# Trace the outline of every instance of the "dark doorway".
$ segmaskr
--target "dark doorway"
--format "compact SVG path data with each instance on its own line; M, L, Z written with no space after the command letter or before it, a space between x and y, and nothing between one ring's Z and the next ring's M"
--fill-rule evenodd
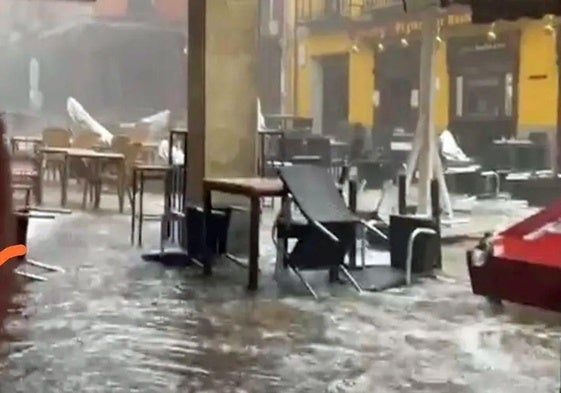
M414 133L418 116L420 48L418 43L414 42L405 47L398 45L390 46L383 51L376 54L375 61L375 86L376 90L374 127L376 131L392 133L399 132Z
M322 57L321 62L323 74L322 125L322 133L325 135L336 135L338 130L342 124L348 122L348 114L349 66L349 60L348 55L338 55Z
M517 120L518 60L518 35L510 33L499 37L492 43L481 37L470 37L452 38L449 42L448 58L450 81L449 129L453 132L465 153L475 157L484 155L487 147L494 139L515 137Z

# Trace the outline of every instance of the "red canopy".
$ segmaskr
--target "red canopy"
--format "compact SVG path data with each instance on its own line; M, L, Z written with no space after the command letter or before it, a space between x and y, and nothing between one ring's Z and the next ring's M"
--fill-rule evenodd
M561 15L561 0L456 0L455 3L470 5L472 10L472 23L491 23L497 20L516 20L522 18L529 18L540 19L545 15L550 14L557 15ZM442 0L447 4L448 0Z

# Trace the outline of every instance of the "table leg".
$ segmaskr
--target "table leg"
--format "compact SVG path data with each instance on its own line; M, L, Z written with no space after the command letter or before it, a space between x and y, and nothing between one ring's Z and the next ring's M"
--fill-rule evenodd
M210 226L212 203L212 195L210 190L205 189L203 192L204 213L202 233L203 262L204 274L208 276L212 274L212 251L207 245L208 241L207 240L210 234Z
M94 160L93 179L92 189L93 191L93 209L99 209L102 189L101 173L103 169L103 164L101 160L96 159Z
M64 161L62 170L61 189L61 205L62 207L66 207L67 201L67 189L68 185L69 169L69 157L68 155L64 155Z
M259 157L260 165L260 171L259 175L263 177L265 176L265 170L266 166L265 161L265 136L263 135L259 135L260 151Z
M41 206L43 199L43 174L44 176L43 169L43 159L42 155L38 154L36 159L37 167L38 178L35 185L35 193L36 203Z
M249 291L254 291L258 289L259 255L259 238L260 216L260 201L258 197L251 197L250 215L249 254L248 286Z
M142 239L143 219L144 219L143 214L143 205L144 183L145 180L144 175L144 171L141 171L140 174L139 196L139 213L138 234L138 245L142 247Z
M136 214L136 204L137 182L137 170L133 168L132 179L132 185L131 208L131 245L134 245L135 228Z

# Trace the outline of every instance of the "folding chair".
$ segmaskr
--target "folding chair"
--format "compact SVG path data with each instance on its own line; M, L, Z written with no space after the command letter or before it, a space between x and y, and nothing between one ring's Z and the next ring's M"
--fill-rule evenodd
M296 239L297 243L289 253L287 247L280 246L277 249L284 268L289 267L298 277L313 296L317 298L315 291L301 273L302 270L316 270L329 269L331 281L337 280L340 270L356 289L361 292L361 287L345 266L345 258L355 246L355 235L357 225L361 225L387 239L379 230L358 217L350 211L327 169L310 165L296 165L279 169L279 175L294 202L305 218L305 222L299 222L291 219L289 215L290 209L284 208L277 221L277 234L278 240L286 245L288 238Z

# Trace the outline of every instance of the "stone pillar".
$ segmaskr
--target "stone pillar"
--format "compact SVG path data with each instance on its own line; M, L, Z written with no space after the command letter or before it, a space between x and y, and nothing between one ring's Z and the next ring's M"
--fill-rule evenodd
M189 0L188 53L188 120L189 138L188 161L188 196L192 202L200 202L202 198L202 178L207 177L239 177L254 176L256 172L257 114L257 44L259 17L258 0Z

